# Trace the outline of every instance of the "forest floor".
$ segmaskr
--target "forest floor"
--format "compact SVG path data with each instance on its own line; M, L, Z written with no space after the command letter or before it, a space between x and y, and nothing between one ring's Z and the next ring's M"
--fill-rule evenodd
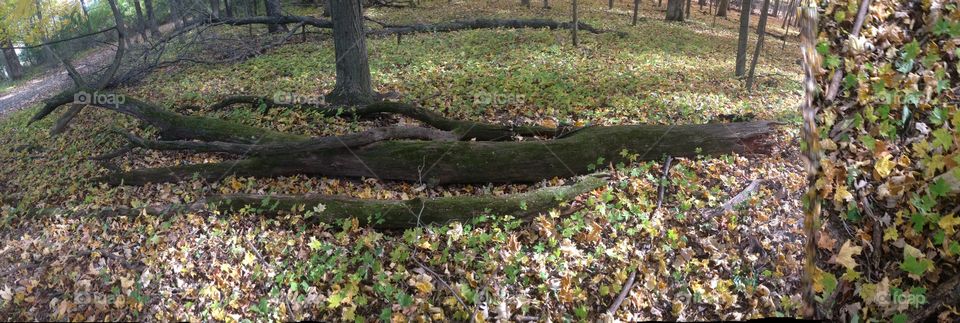
M65 136L49 137L48 130L60 113L26 127L37 105L9 114L0 124L0 304L0 316L12 319L173 320L283 320L426 319L593 320L602 318L635 270L635 283L614 317L629 320L660 319L711 320L796 315L802 274L802 215L799 197L806 183L798 153L797 107L801 92L797 45L792 37L782 51L780 41L769 37L758 67L758 88L750 94L733 75L737 22L694 12L692 22L666 23L655 2L643 1L639 26L630 26L630 7L625 1L609 12L604 1L582 3L581 20L597 27L627 32L627 36L582 34L580 48L571 47L569 31L532 30L484 30L403 36L399 45L396 38L369 39L368 47L374 86L450 117L499 123L534 124L677 124L717 122L720 114L739 114L784 122L775 151L765 156L724 155L673 161L661 207L656 209L663 162L637 162L613 166L598 160L598 169L611 173L609 185L577 199L584 208L566 216L556 209L527 221L493 215L465 223L432 224L401 231L382 231L358 226L356 220L318 225L304 224L318 209L269 218L258 215L255 207L233 213L193 212L162 217L83 217L77 213L112 206L136 207L191 202L213 193L317 193L379 199L512 193L569 182L573 179L555 179L531 185L479 185L431 186L366 179L352 180L297 176L266 179L228 177L214 183L188 179L178 183L112 187L90 181L111 171L88 158L120 147L125 142L108 131L111 127L136 129L134 119L91 108L85 109ZM217 112L183 106L204 106L230 95L321 95L334 87L334 52L327 30L245 61L229 64L170 67L118 92L159 103L183 113L212 116L276 130L320 136L353 132L373 126L378 121L329 119L310 111L238 107ZM514 3L480 1L467 3L426 2L417 8L369 9L368 17L389 23L438 22L464 18L568 18L568 8L526 9ZM229 156L135 150L117 160L115 168L127 169L221 160ZM704 216L756 180L761 180L760 189L731 212L715 216ZM294 14L319 15L314 7L289 7ZM27 215L35 208L62 210L41 216ZM781 34L778 21L771 21L771 32Z

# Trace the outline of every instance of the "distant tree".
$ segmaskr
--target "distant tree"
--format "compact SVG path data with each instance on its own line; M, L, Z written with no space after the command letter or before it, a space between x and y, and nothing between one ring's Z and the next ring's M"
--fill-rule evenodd
M746 66L746 55L748 43L749 23L751 8L751 0L743 0L741 5L740 16L740 21L738 42L736 58L735 75L739 77L744 75Z
M666 15L666 21L684 21L684 0L668 0Z
M640 0L634 0L633 9L632 25L635 26L636 26L638 18L638 8L640 4Z
M608 9L611 10L613 9L614 4L614 0L609 0L608 3Z
M220 7L219 0L209 0L210 13L213 18L219 18L220 16Z
M281 4L279 0L266 0L266 16L278 17L282 15L281 10ZM286 26L282 24L272 24L268 25L268 32L274 33L283 31L284 32L288 30ZM334 0L327 0L332 1Z
M727 17L727 12L729 9L729 0L720 0L717 6L717 9L716 16L723 17Z
M148 38L147 37L146 21L140 4L140 0L130 0L134 5L137 22L134 24L136 32L144 39Z
M692 9L692 0L687 0L685 9L686 19L689 19Z
M144 4L145 8L148 26L155 37L160 35L156 18L153 4L153 0L144 0Z
M770 5L770 0L764 0L762 7L761 14L757 29L758 37L757 45L755 47L752 60L749 71L746 86L748 91L752 91L752 87L754 82L755 70L763 44L765 33L766 35L765 27L767 22L769 5Z
M353 105L367 103L373 99L367 49L365 43L365 33L361 0L330 0L336 62L336 81L335 88L326 97L330 103Z
M10 39L6 39L0 42L0 47L3 47L2 51L6 69L7 73L11 80L17 80L23 77L23 69L15 50L13 47L13 43Z
M577 33L579 28L578 13L578 9L577 0L572 0L572 42L574 47L578 47L578 40Z
M530 8L531 6L531 0L521 0L521 5L525 6L526 8Z
M234 17L234 13L233 6L231 2L231 0L224 0L224 5L225 13L226 17L230 18Z

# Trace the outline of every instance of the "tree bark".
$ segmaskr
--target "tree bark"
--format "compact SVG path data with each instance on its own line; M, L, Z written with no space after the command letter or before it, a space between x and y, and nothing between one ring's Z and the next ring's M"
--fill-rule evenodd
M154 0L144 0L144 4L145 8L148 26L155 37L160 37L160 34L154 10L154 7L152 1Z
M683 0L668 0L666 15L666 21L683 21L684 19Z
M614 0L608 0L608 9L611 10L613 9L614 4Z
M768 153L772 144L771 137L774 133L771 122L745 122L739 123L666 126L656 125L636 125L587 127L559 139L540 141L484 142L478 141L382 141L360 147L322 150L312 153L256 157L235 161L137 170L108 176L98 180L116 185L121 183L136 185L192 179L218 180L230 175L261 177L287 176L301 174L317 176L359 177L443 184L466 183L529 183L551 178L587 174L596 167L628 160L621 154L624 150L640 154L638 160L654 160L666 155L681 157L732 153L749 154ZM598 165L600 158L607 159Z
M640 0L634 0L632 21L631 26L636 26L638 19L638 13L640 2Z
M743 0L741 4L740 13L740 21L738 43L736 57L735 75L739 77L743 76L745 72L746 62L746 55L748 44L749 22L751 7L750 9L751 1L749 0Z
M379 229L397 229L414 227L420 224L441 224L453 221L465 222L480 215L511 215L521 219L526 219L554 208L578 195L586 193L605 185L607 180L594 176L587 176L572 185L543 188L529 192L499 196L462 196L431 198L417 198L409 200L366 200L337 196L271 196L239 194L212 197L205 200L221 211L236 210L249 206L267 214L295 210L312 210L320 204L324 210L308 219L313 222L332 223L336 220L356 217L360 225L369 225Z
M234 16L233 7L233 3L232 5L231 0L223 0L224 4L225 13L226 17L231 18L235 17Z
M144 17L140 3L140 0L130 0L133 2L137 19L137 26L136 30L143 40L146 40L147 36L146 21Z
M327 101L337 104L356 105L371 102L373 98L373 91L371 85L371 80L362 14L361 0L331 0L331 4L336 62L336 84L332 92L327 95Z
M767 22L769 5L770 0L764 0L762 7L761 14L757 29L758 37L757 45L753 54L753 59L750 66L746 86L748 91L752 91L753 85L754 83L755 71L763 45L764 39L766 32L765 27Z
M750 64L750 72L747 76L747 91L753 91L753 87L754 73L757 68L757 63L760 59L760 52L763 48L763 39L767 34L767 13L770 6L770 0L763 0L763 8L760 13L760 21L757 25L757 45L753 52L753 60Z
M2 42L0 42L0 47L4 47L2 50L3 54L6 64L8 74L12 80L18 80L22 78L23 74L23 69L15 50L11 41L9 40L5 40Z
M692 9L692 0L687 0L686 5L685 11L686 19L689 20L690 18L691 13Z
M174 24L174 29L177 30L182 29L183 25L182 9L180 0L170 0L168 4L169 7L170 19Z
M578 47L579 44L578 39L578 29L579 25L578 14L578 9L577 0L572 0L572 23L573 27L571 31L572 33L572 42L574 47Z
M277 17L282 16L281 9L281 4L279 0L265 0L266 11L266 15L272 17ZM281 24L272 24L267 26L270 33L287 32L288 30L286 26ZM333 1L329 0L327 1Z
M727 13L729 9L729 0L720 0L718 4L717 9L716 16L723 17L727 17Z

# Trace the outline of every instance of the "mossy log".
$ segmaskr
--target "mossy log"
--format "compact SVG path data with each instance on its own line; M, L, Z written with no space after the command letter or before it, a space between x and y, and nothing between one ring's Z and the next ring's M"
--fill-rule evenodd
M654 160L666 155L678 157L693 157L698 155L741 154L758 154L770 152L774 122L750 122L668 126L654 125L593 126L578 130L563 138L541 141L484 142L478 141L383 141L356 148L331 149L302 154L250 158L235 161L137 170L103 177L99 180L113 184L141 185L148 183L172 182L181 179L197 178L215 181L230 176L275 177L301 174L336 177L360 177L442 184L461 183L528 183L556 177L567 177L586 174L603 158L603 164L625 161L623 151L638 155L638 160Z
M594 175L585 177L572 185L543 188L529 192L499 196L462 196L431 198L417 198L409 200L378 200L360 199L338 196L249 195L245 194L227 195L208 198L207 202L219 211L237 210L248 206L256 208L259 214L295 210L301 207L306 210L311 210L319 205L323 205L323 210L320 214L310 217L311 221L330 223L335 220L356 217L361 225L390 229L414 227L419 224L444 223L452 221L467 221L481 215L510 215L520 218L527 218L554 208L578 195L594 190L606 184L606 179Z
M137 208L120 207L95 208L87 210L68 210L52 208L32 208L23 210L23 216L36 217L54 216L71 213L81 214L87 217L109 218L122 216L131 217L146 215L166 218L184 212L200 212L216 210L223 214L237 211L249 207L256 210L256 214L266 216L278 215L282 212L297 210L313 210L319 205L323 205L323 211L306 219L312 223L331 223L337 220L355 217L361 225L382 229L397 229L414 227L420 224L445 223L453 221L467 221L482 215L508 215L523 219L548 211L570 201L577 196L599 188L607 184L603 174L591 174L570 185L542 188L523 193L494 196L462 196L431 198L418 198L407 200L375 200L326 195L266 195L238 194L211 196L191 204L178 204Z

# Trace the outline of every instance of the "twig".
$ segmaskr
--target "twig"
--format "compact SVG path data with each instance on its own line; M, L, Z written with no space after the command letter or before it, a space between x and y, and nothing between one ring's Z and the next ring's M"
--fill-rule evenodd
M704 213L706 215L711 216L728 212L733 211L733 207L745 201L752 193L756 191L763 180L759 179L754 179L749 185L736 195L732 198L723 204L719 207L715 209L710 210Z
M451 292L464 309L468 309L469 308L462 299L459 295L442 277L427 266L419 260L414 258L413 260L418 264L420 269L426 272L435 278L437 281Z
M629 292L632 289L637 272L635 269L631 273L623 287L621 291L610 307L608 308L607 313L611 316L615 314Z

